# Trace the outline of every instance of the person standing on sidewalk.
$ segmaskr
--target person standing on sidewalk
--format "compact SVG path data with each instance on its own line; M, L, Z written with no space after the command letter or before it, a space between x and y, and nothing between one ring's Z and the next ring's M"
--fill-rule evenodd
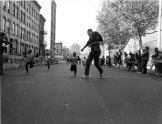
M145 47L145 51L142 55L142 64L143 74L147 74L147 64L149 60L149 47Z
M100 42L103 42L102 36L97 32L94 31L94 33L92 29L88 29L87 34L88 32L89 39L87 43L81 50L81 51L85 51L84 50L87 46L91 47L91 52L90 52L86 62L85 72L83 78L84 79L90 78L89 77L89 72L91 63L94 58L94 63L96 67L100 73L99 77L102 78L103 70L101 67L100 62L100 58L99 58L101 53L100 44Z

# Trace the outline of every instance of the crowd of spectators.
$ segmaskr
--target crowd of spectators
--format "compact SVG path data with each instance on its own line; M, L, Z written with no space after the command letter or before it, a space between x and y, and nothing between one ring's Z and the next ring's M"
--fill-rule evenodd
M112 58L109 56L106 57L106 65L110 67L112 67L112 65L116 68L121 68L121 67L128 71L131 71L136 70L138 74L139 73L147 74L152 70L153 66L155 67L154 71L156 75L162 75L162 52L159 51L158 48L156 48L154 49L154 53L151 57L152 62L151 63L151 67L148 67L148 63L150 59L150 51L149 47L146 47L142 50L143 51L139 50L135 53L130 52L128 53L125 52L123 53L120 48L119 51L115 53L113 57Z

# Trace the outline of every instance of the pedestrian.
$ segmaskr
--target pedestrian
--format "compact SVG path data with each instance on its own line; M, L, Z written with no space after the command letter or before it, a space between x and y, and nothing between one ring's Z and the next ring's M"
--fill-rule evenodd
M104 55L101 59L101 66L104 66L105 64L105 59Z
M125 69L128 70L129 70L129 68L130 64L129 66L130 62L128 56L128 55L125 51L124 55L124 59Z
M82 63L85 68L86 65L86 57L83 57Z
M45 59L45 65L47 65L49 71L50 67L50 56L46 56Z
M25 64L26 62L25 67L27 74L29 71L28 69L30 64L30 68L33 68L33 59L34 61L32 54L31 56L32 50L31 49L27 51L27 55L25 57Z
M67 55L66 60L66 64L69 64L70 61L69 56L70 55Z
M122 67L122 54L123 56L121 49L119 49L118 56L118 62L119 68Z
M88 32L89 38L89 39L87 43L81 50L81 51L85 51L84 50L88 45L91 49L91 52L90 52L86 62L85 72L83 78L84 79L90 78L89 77L89 72L91 63L94 58L94 63L100 74L99 77L102 78L103 70L101 67L100 62L99 64L100 58L99 59L101 52L100 46L100 42L104 41L103 40L101 35L97 32L92 30L93 29L88 29L87 34Z
M81 60L80 56L78 56L78 60L79 64L81 64Z
M137 59L138 63L138 73L142 73L142 55L141 50L138 50L138 61Z
M108 66L108 61L109 57L107 55L106 58L106 64L104 65Z
M76 52L73 52L73 55L71 59L70 60L71 64L70 71L74 72L74 76L76 76L77 70L77 65L79 60L77 56L76 57Z
M114 67L116 68L118 60L117 54L118 53L114 54L113 61Z
M149 47L145 47L145 49L142 55L142 64L143 74L147 74L147 65L149 58Z
M131 52L129 52L129 58L130 56L129 61L128 71L132 71L131 70L135 62L135 55Z

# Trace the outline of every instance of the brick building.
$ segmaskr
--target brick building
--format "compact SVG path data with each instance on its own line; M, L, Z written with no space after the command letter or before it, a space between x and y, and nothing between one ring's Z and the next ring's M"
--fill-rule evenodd
M10 54L18 55L22 55L26 53L28 49L32 49L34 55L37 55L35 54L39 53L39 14L41 7L38 3L37 1L18 1L2 0L4 1L0 1L0 32L2 32L6 33L7 36L11 45L8 45L7 48L6 54L12 55Z

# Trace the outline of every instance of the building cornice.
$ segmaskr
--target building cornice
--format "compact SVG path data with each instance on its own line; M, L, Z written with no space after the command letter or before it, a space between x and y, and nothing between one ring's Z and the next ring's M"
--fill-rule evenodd
M37 0L32 1L34 2L36 6L40 9L42 8L38 2L37 1Z

